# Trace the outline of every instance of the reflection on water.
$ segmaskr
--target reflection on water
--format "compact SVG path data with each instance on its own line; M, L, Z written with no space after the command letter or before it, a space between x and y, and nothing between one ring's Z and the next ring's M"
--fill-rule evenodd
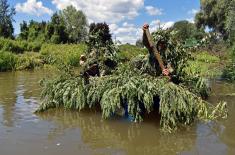
M141 154L181 154L186 155L191 154L210 155L235 154L235 114L234 95L235 89L234 85L216 81L212 82L213 88L213 94L209 101L216 103L219 100L226 100L229 104L229 117L226 121L203 123L198 123L188 128L183 129L174 134L164 134L159 131L159 122L149 121L138 124L129 122L121 118L115 118L112 120L102 120L100 112L88 111L79 113L75 111L63 110L64 109L51 110L39 115L33 113L39 103L40 89L38 81L49 73L46 71L37 71L32 72L0 73L0 155L30 155L32 154L37 155L42 154L46 155L79 154L112 154L123 155L128 154L132 155Z

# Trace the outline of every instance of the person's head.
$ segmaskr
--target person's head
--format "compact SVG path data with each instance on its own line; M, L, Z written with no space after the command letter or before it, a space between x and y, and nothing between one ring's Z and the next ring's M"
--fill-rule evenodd
M165 51L167 48L167 43L165 41L159 40L157 43L156 48L157 46L158 51L165 52Z
M80 63L79 61L80 65L83 65L86 61L87 59L85 55L81 55L80 58Z

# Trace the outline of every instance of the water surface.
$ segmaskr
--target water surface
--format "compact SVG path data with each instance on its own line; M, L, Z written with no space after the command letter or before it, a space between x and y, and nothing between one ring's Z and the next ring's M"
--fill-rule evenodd
M124 119L102 120L100 113L94 111L78 113L78 112L59 109L49 111L39 115L33 113L38 106L40 99L40 91L39 80L47 76L49 72L41 70L33 72L20 72L0 73L0 155L62 155L66 154L73 155L81 154L88 155L123 155L152 154L171 155L175 154L190 155L235 155L235 85L229 84L219 81L212 81L212 95L209 100L213 103L223 100L228 102L229 110L229 119L217 122L210 122L206 124L199 122L188 128L178 131L174 134L164 134L159 131L159 124L158 120L154 121L148 121L138 124L130 122Z

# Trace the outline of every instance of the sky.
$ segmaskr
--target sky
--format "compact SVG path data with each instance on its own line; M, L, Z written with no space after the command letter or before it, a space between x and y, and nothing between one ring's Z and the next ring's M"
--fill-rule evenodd
M129 43L134 44L137 39L141 38L142 32L141 28L144 23L148 23L150 26L150 31L154 31L160 26L165 29L172 26L176 21L183 20L187 20L194 23L194 16L198 11L200 7L200 0L8 0L9 4L16 9L16 14L14 18L15 22L14 21L15 35L19 34L20 30L20 24L23 20L28 21L32 20L39 21L49 21L52 14L67 7L67 6L72 5L78 10L82 10L86 15L89 23L96 22L105 22L109 24L110 28L112 34L114 39L121 41L123 43Z

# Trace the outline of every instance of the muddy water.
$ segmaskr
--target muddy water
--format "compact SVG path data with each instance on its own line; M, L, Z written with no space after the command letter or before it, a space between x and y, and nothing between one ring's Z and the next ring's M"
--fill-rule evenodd
M80 113L72 111L56 110L52 110L40 115L33 114L39 103L40 89L38 81L47 75L49 71L38 71L32 72L0 73L0 155L66 155L64 154L73 155L81 154L88 155L101 155L106 154L111 155L164 154L171 155L175 154L190 155L235 155L235 85L225 83L218 81L212 81L213 91L210 101L215 103L219 100L224 100L228 102L229 108L229 117L226 121L212 122L206 124L198 123L187 129L182 130L170 135L164 134L159 131L159 122L155 121L149 121L139 124L131 123L124 119L115 119L107 121L102 120L100 113L92 112L86 112Z

